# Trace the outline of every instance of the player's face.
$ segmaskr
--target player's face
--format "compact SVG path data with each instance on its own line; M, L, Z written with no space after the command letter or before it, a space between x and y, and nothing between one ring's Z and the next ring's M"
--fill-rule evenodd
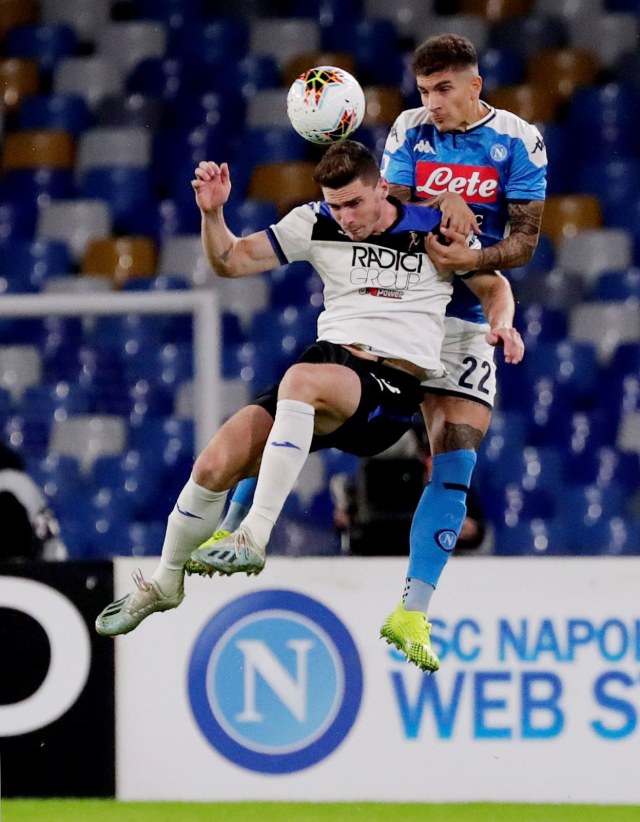
M337 189L323 188L323 196L330 209L333 216L351 240L363 240L373 234L382 231L382 220L383 206L388 194L388 184L381 177L375 186L365 182L361 178L357 179L345 186Z
M482 85L481 79L474 69L468 68L460 70L448 70L427 75L416 76L417 87L423 104L431 116L431 120L439 132L461 130L479 120L479 96Z

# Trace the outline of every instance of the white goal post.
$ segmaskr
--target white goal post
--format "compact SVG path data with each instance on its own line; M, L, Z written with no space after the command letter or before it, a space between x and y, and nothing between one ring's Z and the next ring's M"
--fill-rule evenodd
M220 383L221 331L217 294L211 289L196 289L188 291L87 293L15 295L0 296L0 317L34 318L54 315L69 316L91 316L134 313L149 314L189 314L193 315L194 399L194 420L196 449L199 454L221 423Z

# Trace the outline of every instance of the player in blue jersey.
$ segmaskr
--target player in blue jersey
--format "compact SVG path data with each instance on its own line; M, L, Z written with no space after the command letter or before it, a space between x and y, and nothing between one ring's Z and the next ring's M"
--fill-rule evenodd
M475 48L467 38L449 34L431 38L416 49L411 65L424 106L401 113L392 127L383 153L382 172L393 196L402 201L419 200L442 211L442 232L475 230L480 233L481 249L441 245L430 238L427 243L430 257L439 270L506 269L523 265L530 261L538 241L545 196L546 150L538 129L509 112L492 108L480 99L482 85ZM495 369L492 346L487 341L486 319L477 298L462 283L455 280L453 297L447 308L442 356L448 374L425 385L427 393L422 408L433 456L432 476L416 510L411 530L409 566L403 601L382 626L382 635L393 641L409 634L419 639L432 595L455 543L465 515L466 494L476 461L476 452L489 426L495 391Z
M222 213L232 188L227 165L200 162L193 185L202 215L202 242L212 268L221 276L238 277L258 274L294 260L310 260L324 281L324 309L318 320L318 339L286 373L278 385L229 418L202 451L168 521L160 565L149 582L136 574L136 590L106 607L95 621L98 633L109 636L130 632L149 614L177 607L184 597L184 564L189 557L205 573L258 573L265 563L265 549L273 526L310 450L334 447L359 455L372 455L388 448L410 428L423 396L421 381L444 373L440 360L444 312L452 292L453 274L439 274L425 251L427 237L438 228L441 213L392 200L372 154L361 144L346 140L329 148L316 168L316 179L322 187L324 201L300 206L266 230L239 239L228 230ZM507 281L496 272L472 274L465 278L490 315L492 333L504 343L507 357L515 363L522 358L524 346L511 327L514 301ZM229 487L243 478L254 475L260 469L253 504L241 525L228 539L206 541L220 518ZM418 663L426 670L436 670L439 664L426 636ZM456 232L452 244L467 247L469 238Z

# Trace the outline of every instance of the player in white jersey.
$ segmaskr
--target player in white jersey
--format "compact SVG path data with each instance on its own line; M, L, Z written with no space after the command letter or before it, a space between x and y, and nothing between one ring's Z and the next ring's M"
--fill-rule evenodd
M189 556L207 573L259 572L265 563L265 549L272 528L310 450L334 446L355 454L372 455L386 449L408 430L422 399L421 381L443 373L439 358L445 307L451 295L453 274L438 274L425 251L426 239L438 227L440 213L388 199L388 185L381 177L374 156L361 144L347 141L329 147L316 169L316 179L322 187L324 202L300 206L267 230L238 239L225 225L223 209L232 188L227 164L200 163L193 185L201 212L203 245L210 264L220 276L238 277L258 274L294 260L310 260L324 281L324 309L318 321L318 339L285 374L279 385L229 418L197 458L190 478L169 517L160 565L149 582L137 576L137 590L106 607L97 619L96 628L104 636L129 632L151 613L176 607L182 601L184 566ZM507 281L494 272L470 275L467 281L489 313L495 342L503 342L507 358L517 363L523 356L523 341L512 330L513 297ZM253 505L237 532L224 540L210 540L194 551L211 534L220 518L228 489L240 479L254 475L260 466ZM456 233L453 243L468 246L467 237ZM430 657L431 670L437 667L437 657Z
M403 112L392 127L384 151L382 171L393 195L405 202L415 198L442 211L442 233L446 236L448 229L465 232L471 228L480 232L481 250L427 241L430 257L439 270L511 268L529 263L537 244L545 196L546 150L538 129L508 111L496 110L480 99L482 85L475 48L466 37L443 35L431 38L417 48L411 64L424 107ZM493 350L486 340L487 323L479 304L470 292L454 283L454 295L446 311L442 359L448 375L428 383L422 408L433 456L433 473L415 513L411 531L409 571L402 605L386 620L381 633L391 640L414 627L418 633L440 575L455 545L465 511L465 489L469 487L478 448L488 428L495 394L495 370Z

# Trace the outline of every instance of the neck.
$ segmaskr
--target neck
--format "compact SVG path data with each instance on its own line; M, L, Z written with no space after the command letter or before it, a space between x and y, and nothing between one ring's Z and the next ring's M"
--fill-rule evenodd
M395 203L391 202L387 199L385 199L382 204L380 218L373 230L372 234L379 234L385 231L394 223L398 216L398 209Z

